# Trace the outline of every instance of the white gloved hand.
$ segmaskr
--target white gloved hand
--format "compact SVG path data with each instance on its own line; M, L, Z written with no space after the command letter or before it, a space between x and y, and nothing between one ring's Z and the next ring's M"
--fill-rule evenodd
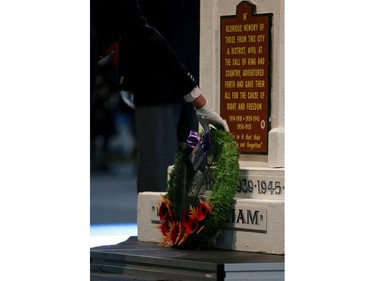
M218 129L222 129L226 131L227 132L229 132L229 128L225 120L221 118L221 116L215 112L212 108L209 107L208 102L201 108L196 110L197 117L205 132L209 132L209 123Z

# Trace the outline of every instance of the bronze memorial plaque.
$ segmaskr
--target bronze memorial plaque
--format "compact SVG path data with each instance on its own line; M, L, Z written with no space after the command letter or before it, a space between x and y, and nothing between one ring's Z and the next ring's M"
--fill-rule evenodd
M270 128L269 120L270 110L271 42L271 36L272 14L256 14L256 6L247 1L242 1L237 7L236 15L232 16L221 16L221 65L220 100L220 114L227 122L231 133L236 141L241 153L256 154L268 154L268 132Z

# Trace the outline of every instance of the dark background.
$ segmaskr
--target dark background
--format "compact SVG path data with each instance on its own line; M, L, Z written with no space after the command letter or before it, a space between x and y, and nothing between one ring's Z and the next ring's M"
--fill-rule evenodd
M137 194L136 183L136 159L135 157L136 145L134 133L134 111L123 102L116 86L113 63L110 62L99 67L93 97L91 101L90 114L90 224L113 224L136 223Z

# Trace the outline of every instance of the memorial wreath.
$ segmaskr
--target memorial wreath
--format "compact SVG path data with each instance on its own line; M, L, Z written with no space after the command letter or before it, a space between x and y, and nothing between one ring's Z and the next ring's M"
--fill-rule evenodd
M199 134L191 130L186 143L181 144L175 158L175 162L168 181L167 193L163 196L159 211L159 215L161 223L160 228L163 235L162 244L175 247L195 249L203 247L212 246L224 223L228 221L231 215L233 200L237 188L239 171L239 154L236 143L230 133L220 130L213 129L208 132Z

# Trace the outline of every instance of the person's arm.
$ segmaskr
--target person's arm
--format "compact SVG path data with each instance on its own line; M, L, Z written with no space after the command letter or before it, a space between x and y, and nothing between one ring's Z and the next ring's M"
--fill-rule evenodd
M141 83L147 83L147 79L148 75L156 76L167 80L176 89L178 94L184 97L186 102L192 102L193 106L195 107L198 119L205 131L209 131L209 125L211 124L219 129L223 129L229 131L226 121L221 118L220 115L215 112L209 107L207 102L193 77L175 53L165 38L155 29L147 25L146 21L142 15L136 0L120 1L121 2L127 2L127 11L120 20L121 34L123 44L130 47L127 52L127 59L133 61L130 68L127 73L136 72L136 79ZM122 55L120 48L120 57ZM128 19L125 15L129 15Z
M207 103L207 102L203 95L199 95L196 99L192 101L192 105L193 105L195 109L199 109L206 105Z

